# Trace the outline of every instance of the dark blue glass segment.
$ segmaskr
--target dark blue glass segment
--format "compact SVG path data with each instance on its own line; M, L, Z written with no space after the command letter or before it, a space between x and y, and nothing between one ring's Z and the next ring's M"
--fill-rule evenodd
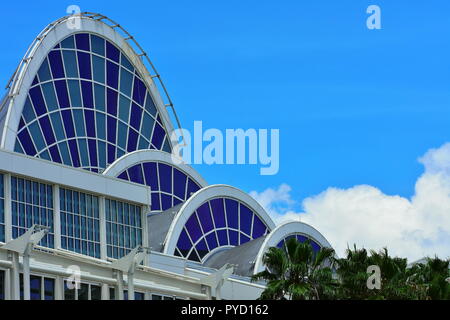
M49 67L47 57L43 62L39 69L38 74L41 83L42 82L47 81L51 79L53 79L52 78Z
M222 246L228 245L228 239L227 230L224 229L220 230L216 230L219 242L219 245Z
M172 203L172 196L165 194L164 195L162 192L161 197L162 210L166 210L171 208L173 206Z
M69 110L62 110L61 112L63 120L67 138L75 137L75 133L73 123L72 116L70 108Z
M112 44L108 41L106 41L106 57L118 63L119 63L120 51Z
M59 151L56 145L49 148L49 149L51 156L53 162L62 163L61 157L60 156Z
M174 181L174 185L173 187L174 191L174 195L175 195L181 199L185 200L185 196L186 180L187 179L186 175L177 169L173 168Z
M146 185L150 186L152 192L153 191L158 191L159 189L158 181L157 168L157 164L153 162L145 162L144 164L143 162L144 176L145 174Z
M159 193L152 193L151 196L151 207L152 211L157 211L161 210L160 200Z
M202 234L196 215L194 214L193 213L187 221L185 226L192 240L192 241L196 242L197 240L201 238Z
M203 239L196 245L196 249L201 258L202 258L209 252L208 249L208 248L204 239Z
M156 149L160 150L164 139L165 133L164 129L157 123L155 123L154 130L151 143L155 146Z
M143 184L144 184L144 178L142 172L141 164L138 164L128 169L128 175L131 181L136 183Z
M94 106L94 102L92 88L92 83L88 81L81 81L81 85L83 101L83 104L85 108L93 108Z
M108 88L107 91L107 112L112 115L117 116L117 98L118 100L117 92L113 90Z
M240 206L240 228L241 232L243 232L248 235L251 235L253 212L246 206L241 203Z
M225 215L223 203L223 199L221 198L217 198L219 199L214 199L210 201L210 203L213 215L216 228L225 228L226 226Z
M137 148L138 133L133 130L130 127L128 134L128 142L127 151L130 152L135 151Z
M238 229L238 202L234 200L230 199L225 199L226 211L228 226L229 227L236 229Z
M108 116L107 121L107 131L108 141L114 144L115 144L116 138L116 130L117 120L114 118L110 116Z
M47 145L50 145L56 142L48 116L45 116L41 118L40 117L39 122L41 127L44 134L45 139L47 143Z
M79 33L81 34L76 34L75 37L77 49L83 50L86 51L90 51L89 38L89 34L83 33Z
M257 238L263 236L266 230L266 227L264 223L255 215L253 226L252 238Z
M118 84L119 66L114 63L110 61L107 61L107 85L115 89L118 89Z
M80 163L78 149L77 145L76 140L73 139L68 141L69 147L69 149L74 167L80 167Z
M204 234L214 229L213 221L212 220L209 205L209 203L207 202L203 204L197 209L197 214L202 226Z
M93 52L103 56L105 55L105 40L102 38L95 35L91 35L91 40L92 50Z
M90 162L91 166L96 167L98 166L97 155L96 141L91 139L89 139L88 142L89 152L90 158Z
M75 47L74 43L74 39L73 36L70 36L68 37L61 42L61 47L65 48L69 48L74 49Z
M158 163L160 184L161 191L164 191L168 193L172 193L172 167L168 165L162 163Z
M191 179L189 178L188 182L186 198L184 199L188 199L189 197L200 189L198 185Z
M29 97L27 97L22 114L22 115L27 123L28 123L35 119L36 118L36 114L35 113Z
M229 230L228 231L229 235L229 239L230 245L236 246L240 244L238 243L239 239L238 240L239 233L237 231Z
M131 111L130 124L130 125L138 131L140 130L141 119L142 113L142 108L141 108L137 105L134 103L132 103Z
M26 154L34 156L36 154L36 150L34 146L31 138L27 129L23 129L18 135L20 141Z
M83 52L78 52L80 51L77 52L79 68L80 73L80 77L86 79L91 79L91 63L90 54Z
M62 59L60 50L53 50L49 52L48 57L50 64L52 74L54 79L60 78L64 78L65 77Z
M46 107L45 104L40 87L38 86L31 89L30 89L29 93L37 116L47 113Z
M183 255L184 256L188 253L192 246L192 244L185 230L183 229L180 234L180 236L177 243L177 247Z
M110 144L109 143L107 147L108 155L108 163L113 163L116 158L116 149L114 145Z
M68 97L67 85L65 80L59 80L54 82L56 90L60 108L70 108L69 95Z
M84 110L85 119L86 125L87 136L90 137L96 137L95 125L94 112L95 111L89 110Z

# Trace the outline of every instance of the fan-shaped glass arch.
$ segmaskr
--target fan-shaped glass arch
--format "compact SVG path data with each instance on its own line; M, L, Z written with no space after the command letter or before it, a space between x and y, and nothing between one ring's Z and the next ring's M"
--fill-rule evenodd
M149 186L151 190L151 212L163 211L186 201L190 196L201 188L197 182L182 171L169 164L156 161L150 161L137 164L128 168L119 174L118 178Z
M269 230L267 226L258 215L242 202L234 199L223 197L219 197L207 201L197 208L188 219L180 234L175 251L175 255L188 258L189 260L200 261L210 252L215 249L220 247L235 246L241 245L249 241L260 237L266 234Z
M60 163L97 172L102 170L123 154L140 149L156 149L170 152L170 144L159 113L142 77L124 53L109 41L97 35L86 33L77 33L66 38L52 49L42 63L28 92L19 125L14 151Z
M317 253L321 248L321 246L315 241L310 237L308 237L302 234L291 234L280 241L277 245L278 248L282 248L285 244L286 241L291 238L295 238L300 242L310 241L312 247L314 252Z

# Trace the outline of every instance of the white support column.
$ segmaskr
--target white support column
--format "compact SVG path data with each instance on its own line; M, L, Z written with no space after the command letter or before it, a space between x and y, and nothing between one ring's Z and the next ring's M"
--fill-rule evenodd
M23 255L23 282L24 296L24 300L30 300L30 256L29 249L27 249Z
M107 240L106 233L106 226L105 205L105 197L99 197L99 208L100 228L100 255L101 259L106 260L107 258L107 247L106 238Z
M109 285L104 283L101 286L101 300L110 300L110 298Z
M5 243L6 243L12 239L12 222L11 201L11 175L9 174L4 174L4 197L5 195L4 202L5 224Z
M64 281L63 277L59 276L57 276L55 282L55 300L64 300Z
M5 300L11 300L11 269L6 269L5 272Z
M61 246L61 221L60 216L61 218L60 209L60 189L59 185L53 185L53 199L54 219L53 218L54 224L53 226L54 230L54 234L55 248L60 250Z
M10 276L11 284L11 300L20 300L20 277L19 279L20 271L19 254L16 252L10 252L11 256L12 264Z
M124 296L123 279L123 272L118 270L116 270L116 276L117 284L115 289L116 293L116 300L124 300Z
M142 236L142 246L144 247L148 247L149 245L147 218L147 213L150 212L150 207L148 206L142 206L141 209L141 216ZM148 257L145 259L144 259L143 263L145 266L149 266L149 264Z
M129 272L128 273L127 277L128 289L128 300L135 300L135 296L134 281L134 270Z

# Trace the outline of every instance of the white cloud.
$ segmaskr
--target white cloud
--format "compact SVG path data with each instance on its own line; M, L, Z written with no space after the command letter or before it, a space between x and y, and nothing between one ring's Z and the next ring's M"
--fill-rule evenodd
M260 193L254 191L249 193L263 205L271 216L277 223L294 218L310 224L319 230L330 242L336 250L339 256L343 256L348 245L352 247L354 243L359 247L363 246L368 249L380 249L386 245L392 254L407 257L412 261L425 256L432 256L436 254L442 258L450 257L450 142L437 149L430 149L419 161L425 166L425 171L416 182L414 196L410 199L397 196L390 196L385 194L380 190L370 185L358 185L348 189L342 189L331 187L319 194L305 199L300 203L291 198L289 185L283 184L277 189L268 189ZM301 204L303 212L293 209Z

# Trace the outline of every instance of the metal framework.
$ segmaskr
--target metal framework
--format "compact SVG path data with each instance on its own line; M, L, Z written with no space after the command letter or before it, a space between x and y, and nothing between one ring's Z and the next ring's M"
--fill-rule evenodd
M175 119L184 145L186 144L182 130L181 124L173 104L172 100L162 79L155 66L148 55L134 37L118 23L104 15L99 13L85 12L77 14L65 16L51 23L44 28L34 40L29 47L21 61L5 87L8 91L8 97L14 97L19 93L23 79L23 75L36 50L42 41L54 27L76 17L98 21L103 23L118 32L126 42L128 42L138 57L140 57L146 68L149 73L148 76L153 79L157 78L159 85L164 93L166 102L163 98L164 105L167 109L170 108ZM0 106L0 110L4 107Z

